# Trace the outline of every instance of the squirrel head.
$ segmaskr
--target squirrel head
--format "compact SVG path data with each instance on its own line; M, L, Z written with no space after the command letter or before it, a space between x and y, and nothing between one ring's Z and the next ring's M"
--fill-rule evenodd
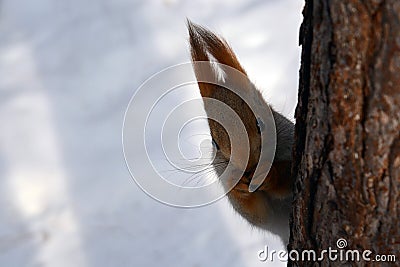
M271 149L275 151L275 147L262 147L262 136L265 129L272 122L266 122L263 115L270 108L253 83L249 80L246 72L239 62L233 51L224 39L203 27L188 21L189 40L193 65L202 98L209 98L219 101L226 105L238 115L233 116L224 113L220 114L204 101L205 110L209 118L210 131L216 153L214 161L214 167L218 176L222 173L230 160L237 169L243 169L243 174L239 181L228 194L229 199L235 209L252 224L273 231L269 225L270 217L276 215L274 209L279 207L273 207L275 201L290 198L292 191L292 181L290 176L291 160L291 149L293 138L293 123L271 109L274 127L276 126L276 136L263 136L267 138L276 138L277 143L275 159L273 163L263 162L261 155L262 149ZM265 169L263 183L253 192L249 188L255 170L258 164L261 170ZM220 123L210 118L211 113L226 124L231 125L233 129L237 129L239 124L245 125L246 135L239 131L228 132ZM212 76L216 80L222 80L226 84L238 88L239 92L231 91L228 86L221 86L221 83L214 83L204 82L206 76ZM236 70L240 75L224 75L224 70L220 70L214 65L227 67ZM234 145L238 147L237 157L231 157ZM198 62L205 62L209 70L196 64ZM243 148L247 141L248 146L247 150ZM242 143L243 138L249 140Z

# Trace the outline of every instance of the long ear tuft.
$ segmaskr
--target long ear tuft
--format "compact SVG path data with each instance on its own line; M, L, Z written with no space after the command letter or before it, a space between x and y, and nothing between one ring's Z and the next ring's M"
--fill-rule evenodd
M213 62L221 63L237 70L247 77L247 74L237 59L233 51L224 39L216 35L207 29L188 20L187 21L187 25L189 33L189 40L190 44L192 61L196 76L199 86L200 92L203 97L210 97L217 91L221 91L219 86L214 85L210 83L200 82L205 80L209 80L210 78L221 81L218 75L218 67L213 68ZM230 77L223 77L229 79L230 81L238 86L243 84L242 88L246 89L248 86L247 80L243 79L240 75L230 75ZM210 62L209 66L202 64L195 64L195 62L200 62Z
M192 61L211 61L209 54L218 62L229 66L241 72L246 75L246 72L240 64L236 56L231 48L224 39L218 36L209 30L188 20L187 21L187 25L189 33L191 49Z

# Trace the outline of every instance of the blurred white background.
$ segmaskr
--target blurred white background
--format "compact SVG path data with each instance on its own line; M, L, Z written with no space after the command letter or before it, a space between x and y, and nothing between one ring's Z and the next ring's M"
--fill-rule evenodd
M230 43L250 77L263 91L266 99L279 111L292 119L296 102L300 53L298 38L303 0L205 1L153 0L149 1L117 0L56 1L52 0L1 0L0 5L0 212L0 266L194 266L285 266L279 262L259 262L256 253L267 245L272 249L283 249L277 237L252 228L233 210L225 199L203 208L181 209L166 206L150 198L137 187L126 168L122 152L121 135L124 112L133 93L149 76L168 66L189 61L189 55L185 22L186 17L223 35Z

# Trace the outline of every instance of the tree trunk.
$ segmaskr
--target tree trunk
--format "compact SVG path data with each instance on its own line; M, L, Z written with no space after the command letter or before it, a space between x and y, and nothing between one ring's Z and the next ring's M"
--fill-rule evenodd
M400 0L307 0L303 13L304 19L301 29L300 40L303 49L298 102L296 113L296 141L294 152L293 173L296 177L294 207L291 222L291 239L288 249L300 252L306 249L316 250L318 258L320 250L332 248L338 250L337 240L343 238L348 242L344 250L372 251L368 258L375 259L376 254L395 255L397 261L383 263L360 261L330 260L326 254L322 261L291 261L288 265L301 266L321 266L356 265L391 266L400 265L400 79Z

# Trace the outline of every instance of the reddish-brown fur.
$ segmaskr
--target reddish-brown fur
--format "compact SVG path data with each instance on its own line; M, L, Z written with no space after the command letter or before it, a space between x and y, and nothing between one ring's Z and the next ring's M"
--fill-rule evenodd
M262 185L254 192L249 192L249 185L256 167L259 162L261 146L261 139L255 116L250 108L239 96L223 87L208 83L198 82L201 95L205 97L213 98L221 101L228 105L237 113L244 124L247 132L250 144L250 154L245 172L240 180L228 194L228 196L234 208L241 214L251 223L255 225L260 226L270 219L268 218L274 214L271 199L290 199L293 183L290 172L291 166L291 159L285 156L285 160L274 160L273 164ZM237 59L233 51L226 41L203 27L188 22L188 27L190 39L192 62L202 61L215 62L227 65L239 71L247 76L246 72ZM219 161L223 160L228 162L231 151L231 143L227 133L223 127L212 120L209 120L211 135L220 148L217 152L217 157ZM232 77L240 86L244 93L253 95L260 102L267 107L261 95L252 83L247 83L240 79ZM278 127L291 127L291 123L275 112L273 112L275 117L279 120ZM285 137L278 136L278 147L277 152L290 149L283 145ZM201 80L202 72L194 67L197 79ZM266 163L260 162L261 166ZM283 129L277 129L278 132Z

